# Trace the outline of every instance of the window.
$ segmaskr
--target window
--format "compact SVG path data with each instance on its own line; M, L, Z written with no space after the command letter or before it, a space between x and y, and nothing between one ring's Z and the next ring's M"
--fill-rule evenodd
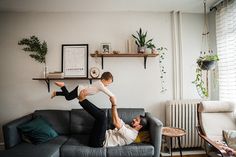
M216 32L217 48L217 52L219 56L220 61L218 62L219 74L219 99L222 100L236 100L236 1L231 1L227 0L229 1L223 1L221 8L217 9L216 16ZM228 4L225 3L227 2Z

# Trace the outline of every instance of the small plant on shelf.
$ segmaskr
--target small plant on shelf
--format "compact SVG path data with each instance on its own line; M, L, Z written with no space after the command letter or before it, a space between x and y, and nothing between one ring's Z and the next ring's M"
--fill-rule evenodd
M46 63L46 61L45 57L47 53L47 43L45 41L41 42L40 41L37 36L32 36L29 38L24 38L18 42L18 45L23 45L27 46L22 49L23 50L26 52L27 52L31 53L28 55L32 58L33 58L40 63Z
M32 36L29 38L24 38L18 42L18 45L22 45L27 46L22 49L23 50L30 53L29 55L30 57L35 59L36 61L40 63L44 63L43 72L43 77L47 77L48 69L46 65L46 55L48 51L47 47L47 43L45 41L41 42L40 41L37 36Z
M146 48L148 47L146 46L150 46L150 43L151 45L153 39L149 39L149 40L146 39L147 35L147 32L144 33L140 27L139 31L136 31L137 35L136 37L133 33L132 35L135 40L135 42L138 47L138 53L144 53Z

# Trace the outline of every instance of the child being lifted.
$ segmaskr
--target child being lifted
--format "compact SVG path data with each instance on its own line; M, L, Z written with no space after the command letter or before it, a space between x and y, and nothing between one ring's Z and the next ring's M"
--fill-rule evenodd
M107 89L107 85L108 87L113 81L113 77L111 73L109 72L105 72L101 75L101 79L100 80L96 82L92 85L88 87L80 86L80 85L75 88L75 89L70 92L68 92L67 88L65 86L64 82L55 82L56 85L60 87L61 87L61 91L53 91L51 95L51 98L54 98L56 96L65 96L66 100L72 100L78 97L80 93L81 90L85 89L89 95L93 95L101 91L110 97L114 97L114 94Z

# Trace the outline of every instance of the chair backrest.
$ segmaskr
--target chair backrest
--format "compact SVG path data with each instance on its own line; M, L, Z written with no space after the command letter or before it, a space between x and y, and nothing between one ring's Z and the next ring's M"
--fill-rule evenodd
M219 140L223 140L222 131L225 130L236 130L236 122L234 114L235 105L233 102L221 101L204 101L199 104L198 105L198 114L197 112L198 118L198 123L199 123L202 134L214 141Z

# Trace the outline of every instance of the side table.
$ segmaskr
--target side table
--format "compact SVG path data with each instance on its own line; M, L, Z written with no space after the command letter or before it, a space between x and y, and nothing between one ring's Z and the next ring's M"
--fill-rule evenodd
M178 128L170 127L163 127L162 130L162 135L170 138L170 142L171 146L170 151L171 149L171 157L172 157L172 138L178 137L177 138L180 152L180 156L182 157L182 149L181 145L180 138L181 137L185 135L186 135L186 131L182 129Z

